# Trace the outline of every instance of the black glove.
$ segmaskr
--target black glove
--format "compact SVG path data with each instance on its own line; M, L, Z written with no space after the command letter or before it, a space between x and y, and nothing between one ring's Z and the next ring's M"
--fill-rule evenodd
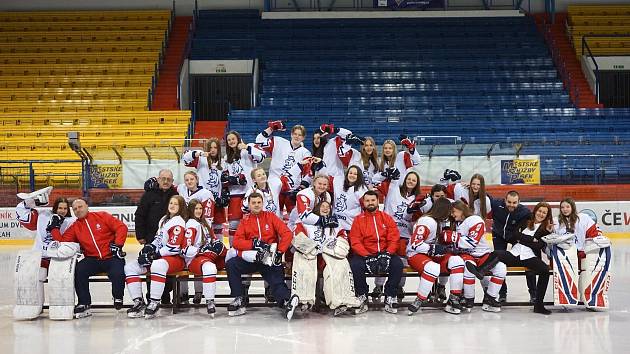
M346 143L350 144L351 145L353 144L358 145L363 145L366 139L363 137L353 134L348 134L345 139Z
M379 263L378 261L377 256L369 256L365 258L366 268L367 266L367 272L374 275L379 274Z
M160 188L159 185L158 181L156 177L152 177L145 181L144 186L144 190L146 191L153 190L157 190Z
M454 170L449 169L445 169L444 173L443 174L443 178L440 179L440 181L445 182L449 181L451 182L455 182L459 180L461 180L461 176L459 172Z
M418 196L414 201L407 206L407 208L406 212L409 214L413 214L413 213L421 211L421 208L425 206L427 202L426 203L426 199L421 197L422 196Z
M220 255L224 253L226 249L225 244L224 246L223 242L217 240L217 241L211 243L209 251L216 254L216 255Z
M263 250L267 251L270 249L270 245L269 245L263 241L259 238L254 238L252 241L252 249L255 250Z
M428 253L429 256L443 256L447 251L447 247L444 245L437 243L433 244L431 244Z
M61 226L64 220L63 216L57 214L53 214L45 230L49 232L53 229L60 229Z
M283 253L279 252L276 252L273 259L272 264L272 266L282 266Z
M320 216L319 220L319 224L323 227L328 228L335 228L339 226L338 219L335 215L331 215L327 216Z
M383 274L385 273L389 273L390 266L391 256L389 253L386 252L378 254L378 263L379 273Z
M157 249L158 248L154 245L152 244L145 244L142 249L141 248L140 254L149 255L156 253Z
M309 187L310 185L310 183L304 180L303 179L300 183L299 187L298 185L298 190L300 191L305 189Z
M217 207L224 208L229 206L230 196L229 190L227 189L223 189L220 197L216 198L215 200L215 204Z
M229 184L229 180L230 174L229 176L229 171L225 170L224 170L221 175L221 176L220 180L224 187L228 187L226 186Z
M121 245L117 245L112 242L109 245L110 252L112 253L112 256L123 260L126 255L126 251L125 253L122 249L123 246Z
M238 180L238 184L242 186L247 184L247 180L245 175L243 174L239 174L237 178Z
M140 266L148 266L152 263L152 259L149 254L144 254L140 253L137 260Z
M381 175L388 180L396 180L400 179L400 172L398 169L394 168L386 168L385 171L381 172Z
M312 163L311 169L313 173L314 174L318 172L320 170L325 167L325 164L323 160L318 161L320 162L316 162Z

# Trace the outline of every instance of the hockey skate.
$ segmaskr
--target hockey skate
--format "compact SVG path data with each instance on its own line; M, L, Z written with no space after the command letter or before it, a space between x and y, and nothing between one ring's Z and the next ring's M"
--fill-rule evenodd
M397 297L393 296L386 296L385 299L385 304L384 311L392 314L396 314L398 309L398 301Z
M285 302L285 307L284 311L286 319L289 321L292 319L294 312L297 307L298 303L299 305L299 300L298 296L294 294Z
M202 293L200 292L195 292L195 294L193 298L193 304L201 304L202 298Z
M132 318L139 318L144 316L144 311L146 307L146 306L145 302L140 298L136 298L138 299L134 299L134 304L131 308L127 310L127 317Z
M123 299L114 299L113 304L115 310L121 310L123 307Z
M462 306L460 302L461 301L459 296L457 295L451 294L448 299L448 300L444 309L444 311L453 314L460 314L462 310Z
M418 312L421 308L426 306L428 304L428 300L423 300L418 297L416 297L414 301L408 306L408 316L411 316Z
M371 298L373 303L379 303L381 302L381 298L384 294L383 293L383 286L381 285L376 285L370 295Z
M396 297L397 297L398 302L402 302L403 299L404 301L405 296L405 292L403 286L398 286L397 293Z
M228 314L230 317L239 316L245 314L246 312L245 304L244 304L242 295L234 299L228 306Z
M243 307L247 307L249 304L249 292L250 284L243 284L243 290L242 303Z
M482 306L482 310L489 312L500 312L501 310L501 303L496 299L486 294L484 297Z
M473 311L472 310L474 306L474 298L463 298L463 299L460 303L462 304L463 310L464 310L469 313Z
M435 302L441 304L443 304L447 299L446 293L446 289L445 285L444 285L437 283L436 286Z
M348 308L347 306L343 305L340 306L334 309L333 313L333 317L336 317L342 315L342 314L347 312Z
M355 308L354 310L354 314L357 315L364 313L368 311L368 305L367 296L365 295L360 295L358 298L360 303L359 307Z
M77 319L88 317L92 315L90 310L92 306L88 305L84 305L80 304L74 307L74 317Z
M146 319L151 319L156 317L160 307L160 303L156 300L152 299L146 307L144 313L145 320Z
M216 311L214 300L206 300L207 309L207 313L209 314L211 318L214 318Z
M267 304L276 302L275 297L274 297L270 287L268 285L266 288L265 286L265 291L264 295L265 299L265 303Z

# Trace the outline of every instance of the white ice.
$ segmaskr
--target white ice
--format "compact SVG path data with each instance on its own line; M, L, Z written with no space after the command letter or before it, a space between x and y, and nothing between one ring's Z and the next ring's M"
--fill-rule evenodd
M501 313L485 313L477 306L472 313L455 316L433 308L409 318L403 309L396 316L372 309L367 314L337 318L313 313L305 314L297 313L291 322L286 322L278 308L249 308L245 316L228 318L225 307L220 307L214 320L205 315L205 309L196 309L174 315L166 307L161 310L158 317L152 320L126 318L125 310L117 312L112 309L95 309L92 317L69 321L50 321L45 311L36 321L13 321L12 308L14 303L13 270L16 252L24 247L6 246L0 247L0 277L7 283L0 290L0 353L91 353L138 353L167 354L212 353L355 353L457 353L461 354L516 353L630 353L630 241L615 240L613 247L613 275L609 296L611 306L610 311L601 313L587 312L582 309L567 311L552 307L553 313L549 316L533 314L530 307L504 307ZM529 298L523 277L509 277L508 300L525 301ZM111 303L109 284L92 284L93 303ZM251 293L262 293L262 282L253 282ZM409 279L406 288L414 292L417 281ZM221 282L218 293L227 294L227 284ZM137 250L129 246L127 258L132 259ZM551 301L551 281L546 300Z

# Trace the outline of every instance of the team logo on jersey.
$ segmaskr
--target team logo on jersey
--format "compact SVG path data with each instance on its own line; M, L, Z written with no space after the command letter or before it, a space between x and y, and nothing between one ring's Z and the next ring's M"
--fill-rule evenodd
M321 245L325 239L324 230L321 228L317 228L313 233L313 241L318 244Z
M220 179L219 174L217 170L211 170L209 174L209 177L206 184L207 184L209 190L216 190L220 184Z
M95 227L97 231L98 229L100 231L102 227L101 226L98 222Z
M340 213L346 210L347 210L347 197L346 195L342 193L336 198L335 205L335 211L338 213Z
M277 209L275 204L273 200L271 198L267 198L266 203L265 210L266 210L270 212L275 213L276 209Z
M243 169L243 168L241 165L240 160L236 160L235 162L231 164L230 168L232 176L233 175L237 175L242 173Z
M403 220L406 212L407 206L408 205L404 202L397 206L395 213L394 211L394 213L393 217L397 219L398 220Z
M269 225L267 224L265 224L265 231L269 231L270 229Z
M288 172L295 163L295 158L293 154L290 154L284 162L284 164L282 168L282 170L284 173L288 173Z

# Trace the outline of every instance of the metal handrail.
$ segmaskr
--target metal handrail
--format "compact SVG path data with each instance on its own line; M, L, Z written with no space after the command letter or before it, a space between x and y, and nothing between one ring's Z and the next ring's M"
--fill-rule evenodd
M591 60L595 66L595 72L594 70L595 78L596 103L597 101L598 105L600 103L599 86L599 66L586 40L586 38L591 36L582 36L581 50L581 54L584 58L585 50L586 49L588 53L588 56ZM592 36L595 37L601 37L599 36Z

